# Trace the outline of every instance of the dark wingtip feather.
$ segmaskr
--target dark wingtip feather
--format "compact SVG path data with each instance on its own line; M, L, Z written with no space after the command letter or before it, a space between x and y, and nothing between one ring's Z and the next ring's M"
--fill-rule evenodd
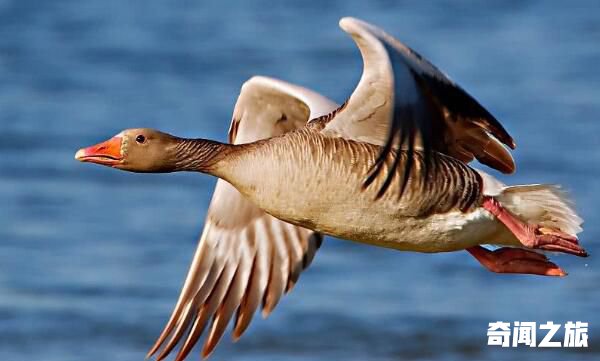
M151 348L148 352L145 357L147 359L151 358L159 349L169 335L173 329L176 323L176 318L174 317L175 313L171 316L171 318Z
M234 342L237 342L246 330L248 327L252 318L254 312L250 314L246 312L241 312L238 316L236 320L234 329L232 334L232 338Z
M221 334L215 333L215 331L211 332L207 339L207 340L204 345L201 354L202 358L204 359L208 358L213 351L220 340L222 332L220 332ZM216 322L216 319L212 322Z
M261 314L263 318L264 319L269 318L268 317L273 311L279 302L280 298L280 297L273 295L271 295L267 294L267 295L264 302L263 307Z
M192 326L189 332L188 336L183 345L176 356L175 361L183 361L188 355L191 351L203 332L205 326L205 322L207 317L204 305L200 314Z

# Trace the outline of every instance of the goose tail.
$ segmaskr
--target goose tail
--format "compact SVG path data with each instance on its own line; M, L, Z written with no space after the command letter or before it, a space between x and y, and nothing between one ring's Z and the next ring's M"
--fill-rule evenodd
M569 198L567 192L558 185L546 184L536 184L508 186L481 170L477 170L483 181L483 195L495 197L507 210L525 222L559 230L571 236L575 236L582 231L583 220L576 212L573 201ZM490 244L520 244L513 234L507 231L506 227L501 227L490 239Z
M521 219L530 223L538 224L545 227L557 229L570 235L575 236L582 231L583 220L575 211L573 202L569 199L568 195L559 185L539 184L533 184L529 185L520 185L504 187L504 188L497 197L500 203L510 211Z

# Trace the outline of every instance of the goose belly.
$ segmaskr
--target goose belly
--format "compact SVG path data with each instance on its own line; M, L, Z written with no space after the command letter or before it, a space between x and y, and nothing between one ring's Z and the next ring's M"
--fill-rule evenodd
M234 184L243 194L268 213L287 222L339 238L400 250L423 252L439 252L459 250L482 243L497 231L498 224L487 211L481 208L476 208L466 213L457 210L425 216L411 216L410 203L399 201L397 196L374 200L376 189L361 190L363 173L342 164L336 164L325 167L301 166L261 165L261 162L255 162L256 166L244 176L237 178L238 182ZM311 173L300 169L313 169Z
M494 234L498 232L498 224L486 210L479 208L467 213L456 210L441 214L435 214L425 217L416 217L404 214L396 208L376 204L370 205L365 200L351 201L325 196L321 194L294 200L294 207L286 202L276 202L264 205L264 209L271 214L288 222L321 232L335 237L399 250L423 252L437 252L454 251L484 243ZM337 189L351 195L352 189Z

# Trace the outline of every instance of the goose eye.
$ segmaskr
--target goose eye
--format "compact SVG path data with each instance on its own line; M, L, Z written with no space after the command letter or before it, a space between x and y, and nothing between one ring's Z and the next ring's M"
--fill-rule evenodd
M144 143L146 139L145 136L140 134L136 136L136 142L142 144Z

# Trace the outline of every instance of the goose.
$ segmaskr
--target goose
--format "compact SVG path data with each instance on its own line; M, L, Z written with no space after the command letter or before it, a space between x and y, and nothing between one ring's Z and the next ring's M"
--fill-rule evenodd
M209 357L235 314L232 337L235 341L243 334L261 303L264 318L272 312L282 296L292 289L322 243L324 235L402 251L427 252L467 251L484 267L493 272L561 276L567 273L547 258L543 251L561 252L583 257L588 256L577 240L583 222L559 186L540 184L507 186L490 175L467 164L474 160L506 174L515 172L515 163L509 150L516 148L513 139L493 115L429 61L378 27L356 18L342 18L338 25L353 38L365 65L357 87L342 106L310 89L272 78L257 75L244 83L233 112L227 143L201 139L185 139L150 129L126 129L103 143L78 150L75 159L133 172L200 172L219 177L199 243L173 313L148 355L162 360L179 344L176 360L183 361L208 327L201 356Z

